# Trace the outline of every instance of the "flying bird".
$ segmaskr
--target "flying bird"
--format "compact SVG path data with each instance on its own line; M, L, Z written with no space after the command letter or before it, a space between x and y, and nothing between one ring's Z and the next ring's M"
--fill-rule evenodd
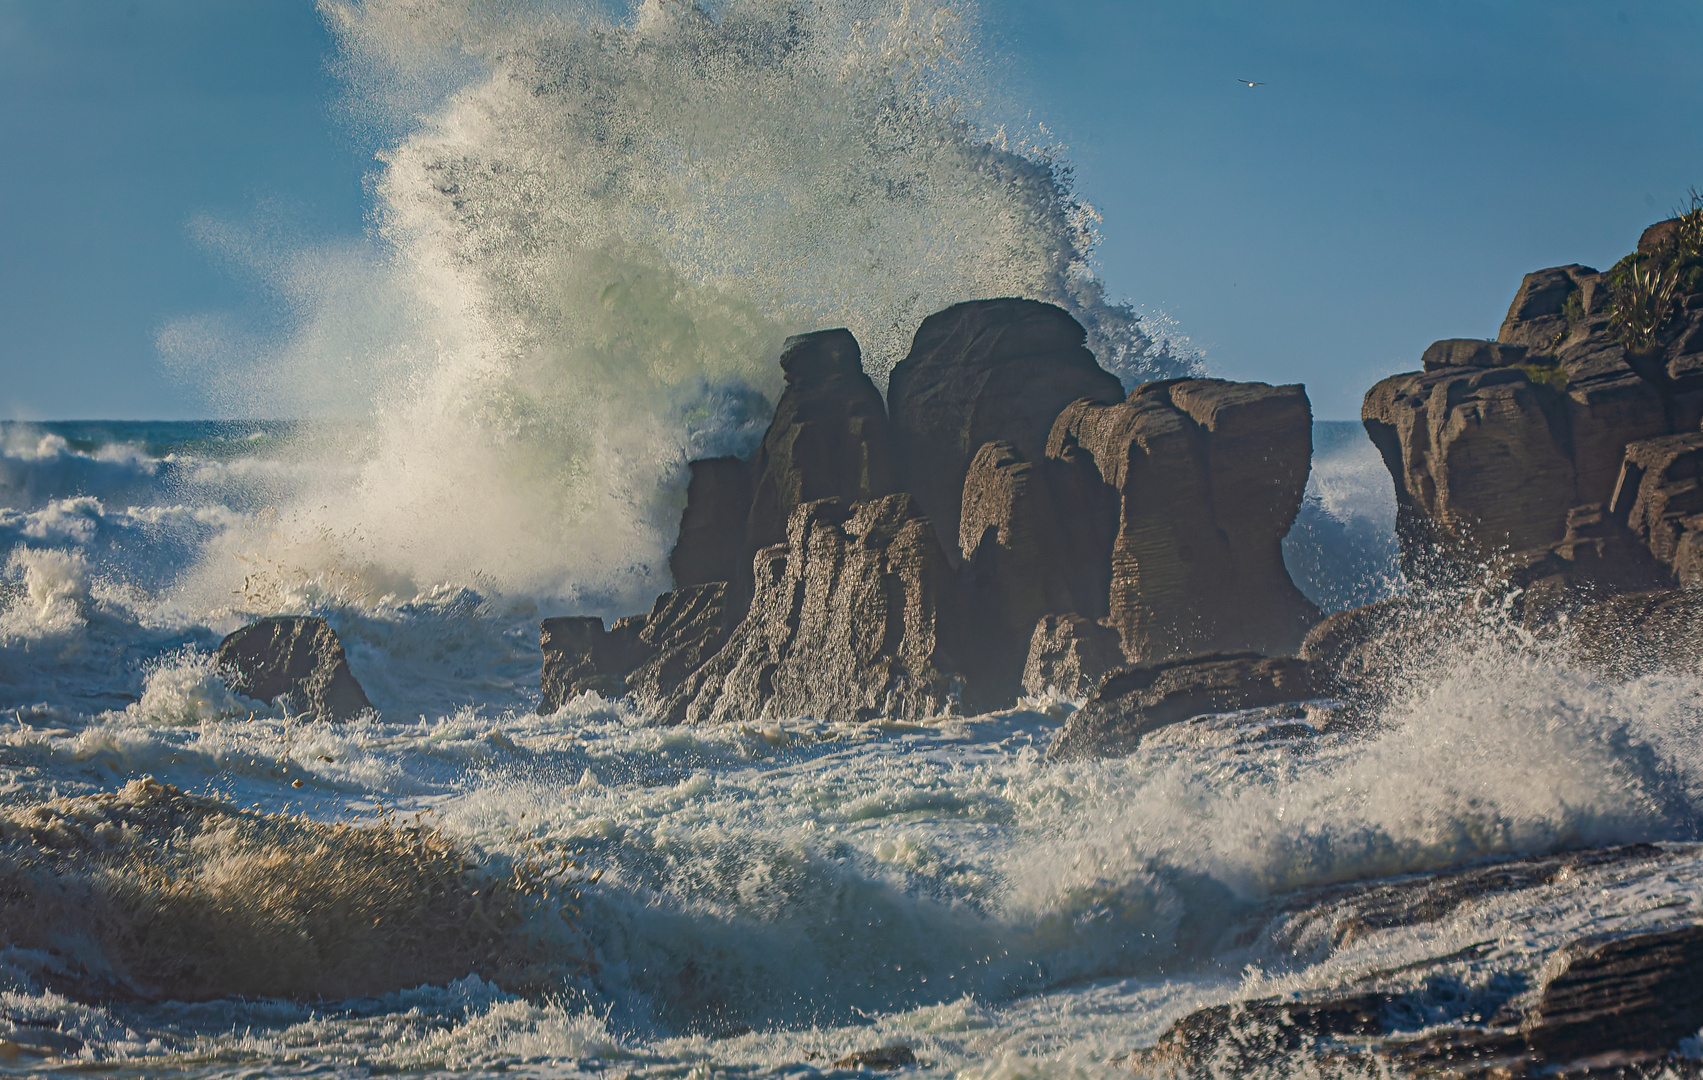
M1251 88L1265 84L1264 82L1254 81L1238 78L1237 81Z

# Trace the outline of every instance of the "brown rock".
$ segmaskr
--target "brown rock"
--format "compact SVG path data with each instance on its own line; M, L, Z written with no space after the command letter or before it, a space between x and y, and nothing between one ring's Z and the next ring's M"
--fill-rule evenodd
M835 1061L832 1066L837 1069L862 1069L880 1071L890 1071L916 1064L917 1060L911 1048L905 1044L893 1044L870 1050L853 1052Z
M1072 554L1043 469L1026 461L1009 443L991 442L981 446L965 479L958 543L972 600L980 619L987 647L999 654L989 665L1011 671L1013 678L1026 653L1037 620L1043 615L1078 609L1066 571Z
M1447 339L1438 341L1427 348L1422 358L1423 371L1429 372L1449 368L1487 368L1508 366L1522 362L1528 350L1523 346L1506 344L1478 339Z
M1567 314L1569 300L1573 301L1575 311L1583 313L1582 298L1574 299L1584 281L1595 278L1598 273L1594 269L1576 264L1544 269L1526 275L1510 306L1497 338L1501 344L1522 346L1535 353L1551 355L1571 330Z
M1212 655L1122 669L1105 677L1089 700L1071 715L1047 751L1049 761L1125 755L1133 751L1147 732L1197 716L1306 700L1324 696L1331 689L1323 669L1307 661L1289 657L1268 658L1249 653Z
M678 538L670 556L670 568L676 588L718 581L734 582L750 571L744 550L745 532L751 509L751 465L732 456L690 462L691 475Z
M1629 529L1646 543L1653 556L1670 569L1680 585L1703 584L1703 431L1640 440L1626 445L1623 466L1611 504L1611 513L1624 516Z
M779 361L788 384L753 464L752 498L745 538L744 572L757 550L785 540L787 523L794 509L803 503L832 497L852 502L883 496L896 490L887 412L882 398L863 369L860 346L848 330L836 329L789 337Z
M1459 615L1433 605L1436 601L1422 601L1406 596L1389 598L1326 616L1308 632L1296 655L1317 665L1339 692L1360 702L1385 700L1408 664L1425 650L1435 648L1446 636L1450 625L1460 625Z
M1660 588L1672 584L1672 575L1652 556L1647 545L1599 503L1573 508L1568 515L1567 530L1561 542L1546 548L1516 554L1497 560L1492 572L1516 591L1509 613L1529 628L1552 623L1563 614L1617 594Z
M1146 384L1119 405L1073 402L1058 418L1049 439L1048 454L1066 473L1088 466L1114 494L1119 516L1112 549L1107 619L1119 631L1125 656L1137 661L1153 661L1214 650L1251 650L1281 654L1295 648L1318 613L1294 586L1282 561L1281 542L1300 508L1311 452L1311 411L1302 387L1190 379Z
M1534 1013L1523 1026L1527 1045L1551 1061L1568 1061L1613 1050L1669 1052L1703 1026L1703 926L1686 926L1681 929L1632 935L1591 937L1571 944L1562 951L1565 968L1548 983Z
M1574 613L1570 621L1572 651L1577 661L1608 676L1627 679L1658 672L1677 674L1703 674L1703 591L1692 589L1666 589L1615 596Z
M373 708L350 669L341 642L322 617L269 617L238 629L221 641L214 658L226 687L235 692L270 704L286 696L293 710L335 720L347 720Z
M978 450L991 440L1009 443L1026 462L1041 461L1053 420L1066 405L1079 398L1108 403L1122 400L1124 393L1117 378L1100 368L1085 345L1085 331L1068 313L1055 306L1031 300L999 299L964 302L928 317L919 328L909 354L892 370L887 393L901 483L944 537L957 537L964 478Z
M590 690L610 699L632 691L640 705L650 711L680 709L670 695L688 673L700 666L725 643L734 618L727 599L727 582L711 582L660 594L648 615L621 617L606 632L600 617L564 617L544 620L541 627L542 668L540 714L552 714L571 698Z
M1046 615L1038 620L1032 633L1029 652L1023 671L1022 685L1025 693L1036 696L1051 692L1070 698L1084 697L1093 691L1108 672L1124 664L1117 632L1102 623L1077 614Z
M957 583L930 525L908 494L859 503L823 500L801 504L788 522L787 541L757 554L755 595L749 610L725 647L681 686L686 721L704 723L809 715L831 720L854 720L878 717L919 718L951 712L973 688L952 651L966 636Z

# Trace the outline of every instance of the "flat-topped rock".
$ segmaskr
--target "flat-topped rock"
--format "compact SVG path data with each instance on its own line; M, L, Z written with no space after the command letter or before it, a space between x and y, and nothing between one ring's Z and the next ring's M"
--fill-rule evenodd
M1122 669L1106 676L1086 703L1070 716L1047 751L1049 761L1128 755L1149 732L1198 716L1310 700L1325 696L1332 689L1322 668L1294 657L1265 657L1250 653L1210 655Z
M1119 632L1125 656L1138 663L1212 651L1292 652L1319 614L1294 585L1282 560L1281 542L1299 511L1311 457L1311 409L1302 387L1189 379L1143 385L1124 402L1108 406L1080 400L1067 407L1054 424L1047 455L1081 486L1086 475L1113 493L1118 522L1112 545L1107 620Z

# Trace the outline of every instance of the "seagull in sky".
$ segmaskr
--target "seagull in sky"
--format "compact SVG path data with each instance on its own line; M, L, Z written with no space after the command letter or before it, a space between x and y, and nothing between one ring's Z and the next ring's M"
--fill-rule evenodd
M1254 81L1238 78L1237 81L1251 88L1265 84L1264 82Z

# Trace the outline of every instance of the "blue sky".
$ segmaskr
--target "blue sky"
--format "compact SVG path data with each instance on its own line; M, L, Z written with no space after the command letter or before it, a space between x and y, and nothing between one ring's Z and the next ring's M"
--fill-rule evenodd
M1169 3L984 1L980 11L1002 81L993 109L1021 123L1043 123L1070 151L1080 192L1103 211L1101 269L1111 292L1168 313L1226 377L1306 382L1321 418L1353 419L1363 390L1384 373L1415 367L1424 345L1441 336L1492 336L1524 271L1566 262L1608 265L1703 179L1703 3L1685 2L1211 2ZM153 339L175 317L228 310L259 326L285 317L270 296L196 244L189 224L198 217L287 220L306 239L360 236L375 145L339 122L328 36L309 0L0 0L0 417L183 417L207 412L199 390L164 369ZM1237 77L1267 82L1251 91Z

